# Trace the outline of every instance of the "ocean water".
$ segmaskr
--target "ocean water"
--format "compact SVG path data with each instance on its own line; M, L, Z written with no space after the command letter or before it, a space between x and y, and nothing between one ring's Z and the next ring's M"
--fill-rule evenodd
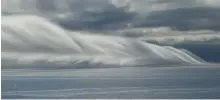
M213 99L220 98L220 65L195 65L193 66L169 66L159 67L155 66L135 67L108 68L82 69L70 69L50 70L16 69L8 69L2 70L2 98L7 99L14 99L12 98L21 99L34 99L38 99L42 98L47 99L56 99L60 98L65 99L127 99L165 99L163 98L170 99Z

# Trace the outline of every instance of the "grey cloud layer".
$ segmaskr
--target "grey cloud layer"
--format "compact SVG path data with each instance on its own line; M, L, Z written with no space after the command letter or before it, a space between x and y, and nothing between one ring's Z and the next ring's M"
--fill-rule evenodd
M59 24L65 28L72 29L79 29L77 30L86 29L90 30L111 29L115 29L129 27L169 27L173 29L182 30L197 30L204 29L219 30L220 28L219 20L220 16L220 0L12 0L7 0L3 8L3 13L32 13L39 14L52 17L57 16L56 20Z
M163 27L165 26L170 27L174 29L183 30L198 30L205 29L216 30L220 30L220 19L219 21L220 15L220 9L218 8L197 7L198 8L182 8L170 10L160 11L154 12L152 13L141 22L136 25L138 27L156 27L160 26Z

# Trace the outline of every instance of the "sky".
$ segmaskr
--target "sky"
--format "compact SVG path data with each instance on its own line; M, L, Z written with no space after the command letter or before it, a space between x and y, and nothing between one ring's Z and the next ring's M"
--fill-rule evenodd
M179 30L183 31L194 30L207 30L220 31L220 0L5 0L2 9L3 15L24 13L27 14L34 14L45 17L52 20L67 29L74 30L111 30L129 28L143 28L167 27L173 30Z
M30 50L36 52L52 52L50 51L59 52L72 52L72 50L81 52L80 47L84 48L85 45L86 50L92 49L97 50L101 48L105 48L105 41L111 45L113 40L116 45L109 49L115 48L118 50L117 46L123 41L126 36L135 38L139 44L139 40L147 42L152 41L157 44L165 43L167 45L171 45L181 43L197 42L204 43L208 42L219 45L220 35L220 0L4 0L2 7L2 15L4 30L5 34L2 35L4 41L5 51L14 50L25 52ZM107 36L101 37L96 33L121 36L116 39L117 40L111 39ZM134 45L133 42L126 41L126 43ZM163 38L153 38L155 35ZM103 45L98 44L103 41ZM200 47L195 49L200 51ZM131 46L134 47L136 52L136 46ZM12 16L14 15L22 15L20 16ZM207 34L211 36L207 38ZM168 37L173 35L175 37ZM91 42L97 40L95 43ZM213 54L218 56L217 53ZM96 34L94 36L90 34ZM154 40L149 40L151 38Z

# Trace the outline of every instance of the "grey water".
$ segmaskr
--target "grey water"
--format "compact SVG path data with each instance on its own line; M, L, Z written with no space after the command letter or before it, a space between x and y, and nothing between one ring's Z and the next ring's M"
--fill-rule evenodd
M156 66L136 67L107 68L83 69L70 69L48 70L19 69L3 69L1 73L2 73L2 99L42 99L40 98L48 99L202 99L213 99L220 98L220 65L216 64L210 65L202 65L184 66L160 67Z

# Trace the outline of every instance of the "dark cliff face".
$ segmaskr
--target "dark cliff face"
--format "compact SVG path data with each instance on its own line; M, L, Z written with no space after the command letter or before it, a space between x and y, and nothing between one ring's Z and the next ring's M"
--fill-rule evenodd
M220 47L219 43L214 44L216 43L211 44L213 43L209 44L211 43L187 43L183 44L177 44L173 46L177 48L185 49L191 52L199 57L204 60L211 63L220 63Z

